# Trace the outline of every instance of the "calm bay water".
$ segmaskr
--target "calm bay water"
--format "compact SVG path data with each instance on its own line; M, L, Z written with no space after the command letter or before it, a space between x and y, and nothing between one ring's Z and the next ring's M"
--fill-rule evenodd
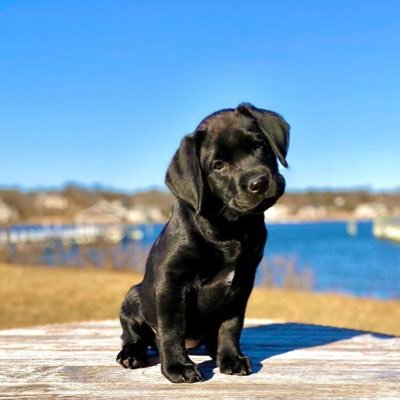
M296 258L297 266L300 270L307 267L312 270L314 278L314 290L322 292L330 291L362 296L382 298L400 298L400 244L382 240L375 239L372 234L372 224L368 222L362 222L358 224L358 232L356 236L350 236L347 232L345 222L324 222L320 223L284 224L268 225L269 236L265 252L266 259L275 255L283 255Z

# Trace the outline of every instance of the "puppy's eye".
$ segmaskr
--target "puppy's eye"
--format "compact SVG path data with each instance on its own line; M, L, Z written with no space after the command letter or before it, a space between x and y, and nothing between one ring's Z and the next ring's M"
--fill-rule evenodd
M257 141L253 142L253 148L255 149L262 148L264 145L265 144L261 141Z
M217 170L221 170L225 168L226 167L226 163L220 160L215 160L217 161L214 161L212 165L213 169Z

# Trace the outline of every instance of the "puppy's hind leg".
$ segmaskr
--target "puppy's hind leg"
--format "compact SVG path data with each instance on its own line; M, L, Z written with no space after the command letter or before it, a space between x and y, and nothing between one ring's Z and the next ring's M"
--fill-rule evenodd
M137 287L135 285L127 294L121 307L120 316L120 320L123 332L121 336L122 342L122 349L117 356L116 361L125 368L132 369L147 366L147 352L149 345L152 341L153 332L143 320L141 316L140 307L140 302L137 291Z

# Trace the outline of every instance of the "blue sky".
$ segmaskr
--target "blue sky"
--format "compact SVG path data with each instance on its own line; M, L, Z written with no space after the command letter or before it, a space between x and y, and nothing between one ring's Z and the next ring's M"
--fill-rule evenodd
M0 8L0 185L28 188L40 186L59 186L68 180L88 184L99 183L128 191L155 186L162 187L166 168L183 135L192 131L203 117L219 108L234 107L243 100L281 113L292 125L291 145L288 157L290 169L284 172L289 189L365 186L375 189L400 188L400 2L396 1L167 1L147 1L1 0Z

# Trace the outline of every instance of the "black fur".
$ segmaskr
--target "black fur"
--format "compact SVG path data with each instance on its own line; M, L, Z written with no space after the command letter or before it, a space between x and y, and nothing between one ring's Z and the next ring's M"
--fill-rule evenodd
M241 353L239 342L247 301L253 286L256 269L262 257L267 234L262 213L274 204L284 192L285 182L278 170L277 158L285 167L289 140L289 126L281 116L270 111L259 109L249 104L243 104L235 109L225 109L211 115L201 122L194 133L184 137L167 171L166 184L177 198L171 218L154 244L150 252L143 281L130 289L123 302L120 313L123 346L116 360L127 369L146 366L148 346L153 346L159 349L162 373L172 382L194 382L203 380L201 372L188 356L186 346L204 343L208 352L216 361L222 373L240 375L251 374L251 366L248 358Z

